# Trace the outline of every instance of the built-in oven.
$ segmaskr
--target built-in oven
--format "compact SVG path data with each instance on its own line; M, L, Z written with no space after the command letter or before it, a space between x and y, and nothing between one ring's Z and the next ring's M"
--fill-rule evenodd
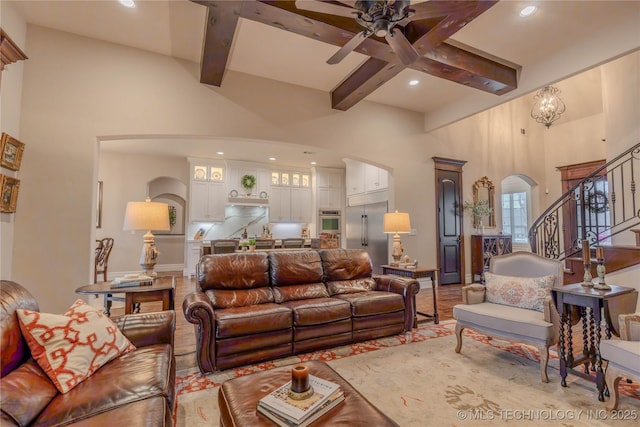
M319 210L319 224L318 233L328 233L333 234L339 236L341 232L341 210Z

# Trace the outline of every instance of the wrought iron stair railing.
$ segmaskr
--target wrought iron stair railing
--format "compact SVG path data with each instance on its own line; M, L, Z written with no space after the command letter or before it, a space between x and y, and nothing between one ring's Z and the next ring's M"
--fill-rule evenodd
M601 167L566 192L555 202L534 222L529 231L529 241L533 252L548 258L563 260L573 256L582 250L582 240L587 240L590 245L601 244L606 245L611 244L611 237L640 224L640 199L636 191L636 184L640 179L640 142Z

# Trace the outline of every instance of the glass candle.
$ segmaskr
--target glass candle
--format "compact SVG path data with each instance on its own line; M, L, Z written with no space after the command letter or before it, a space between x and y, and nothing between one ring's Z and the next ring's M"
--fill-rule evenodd
M309 377L309 367L300 364L293 367L292 370L292 377L291 388L293 392L299 393L306 392L310 388Z

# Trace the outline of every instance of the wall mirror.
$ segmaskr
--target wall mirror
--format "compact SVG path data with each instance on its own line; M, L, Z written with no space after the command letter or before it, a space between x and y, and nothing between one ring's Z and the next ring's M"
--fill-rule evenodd
M473 199L474 205L483 200L487 200L492 212L491 214L483 217L473 217L474 227L478 227L481 220L484 227L492 228L496 228L495 215L495 188L493 183L485 176L478 180L473 185Z

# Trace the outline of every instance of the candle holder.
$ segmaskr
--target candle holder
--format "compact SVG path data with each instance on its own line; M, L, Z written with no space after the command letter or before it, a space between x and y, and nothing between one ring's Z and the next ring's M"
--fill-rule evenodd
M591 268L591 263L584 263L584 272L582 286L589 287L595 286L594 285L592 281Z
M289 397L294 400L303 400L311 397L314 393L313 387L310 385L309 376L309 368L304 365L300 364L294 366L292 369L292 375L291 386L288 392Z
M604 258L597 258L597 264L598 262L597 268L598 280L596 284L593 285L594 289L603 290L609 290L612 288L606 284L605 279L605 275L606 271L604 263Z

